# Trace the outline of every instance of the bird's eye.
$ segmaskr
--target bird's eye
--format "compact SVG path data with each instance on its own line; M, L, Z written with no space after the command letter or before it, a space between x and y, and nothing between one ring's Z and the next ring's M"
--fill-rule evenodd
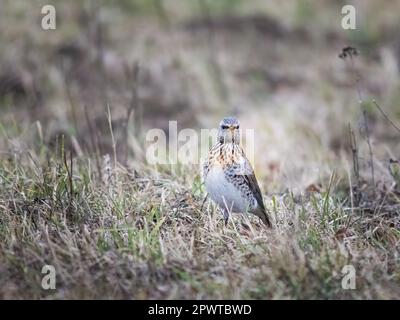
M239 129L239 125L237 125L236 124L235 129Z
M221 125L221 128L224 129L228 129L228 126L224 125Z

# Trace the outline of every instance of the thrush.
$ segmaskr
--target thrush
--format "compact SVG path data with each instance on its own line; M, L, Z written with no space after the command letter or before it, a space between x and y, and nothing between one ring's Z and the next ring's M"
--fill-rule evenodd
M271 222L264 206L262 194L252 167L243 150L240 145L240 125L238 120L233 117L227 117L220 122L216 144L209 151L208 157L204 163L202 176L207 191L211 198L218 206L222 210L225 224L227 224L231 212L244 213L251 213L256 215L269 227L271 227Z

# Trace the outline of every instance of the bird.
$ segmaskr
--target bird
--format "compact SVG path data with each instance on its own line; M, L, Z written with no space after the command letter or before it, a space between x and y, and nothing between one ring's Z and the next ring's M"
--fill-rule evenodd
M240 122L234 117L224 117L220 123L216 142L211 148L206 159L203 164L202 171L202 177L207 193L218 206L223 213L224 222L226 227L231 212L244 213L251 213L256 215L263 221L266 226L271 227L271 221L264 206L262 194L252 167L243 150L240 145Z

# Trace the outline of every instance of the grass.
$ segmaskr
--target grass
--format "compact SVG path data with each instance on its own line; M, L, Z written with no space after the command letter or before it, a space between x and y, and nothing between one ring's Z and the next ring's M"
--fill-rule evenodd
M152 172L151 168L144 168L140 175L118 165L102 172L107 178L98 176L93 159L86 156L70 161L66 152L51 152L45 145L21 149L1 160L0 173L2 191L0 200L1 216L0 248L1 296L15 298L182 298L280 299L361 298L398 298L400 262L395 249L399 246L398 214L383 212L374 215L349 207L349 200L337 198L333 174L324 192L314 192L299 196L288 194L267 198L266 204L276 224L272 230L267 229L254 217L238 215L225 228L221 216L210 203L201 211L202 193L192 184L199 178L193 170L184 171L178 176ZM44 264L54 265L57 273L56 290L41 290L41 270ZM355 266L357 288L353 290L342 290L342 268L349 264Z
M338 19L338 5L313 7L307 2L282 6L280 1L236 1L232 9L226 0L215 6L209 1L193 1L183 6L175 0L149 2L126 0L119 6L99 1L93 8L87 0L73 4L56 1L59 26L50 34L36 28L39 1L19 6L16 1L6 1L0 21L6 28L0 44L0 149L0 298L61 299L71 298L186 299L387 299L400 297L400 221L399 178L388 169L399 157L398 133L385 117L398 126L399 73L393 66L399 61L393 48L398 20L393 7L377 10L372 0L358 9L357 16L380 13L358 35L343 31L331 22ZM264 195L265 204L273 219L274 229L266 229L256 216L235 215L225 228L221 214L209 200L202 206L205 194L197 165L151 166L144 159L146 130L157 128L168 131L168 120L178 120L178 128L214 128L221 117L236 113L244 129L251 128L256 132L254 167ZM349 40L366 47L355 61L354 69L361 74L360 85L367 112L375 169L375 186L370 182L369 145L358 126L361 115L352 69L336 56ZM43 265L52 264L56 271L56 290L44 290L41 286ZM353 265L356 273L356 289L342 289L343 267ZM349 141L349 123L354 133L360 170L354 172L352 145ZM384 114L371 102L375 97ZM322 17L313 17L321 9L325 9ZM23 17L14 28L15 17ZM206 21L214 19L212 27Z

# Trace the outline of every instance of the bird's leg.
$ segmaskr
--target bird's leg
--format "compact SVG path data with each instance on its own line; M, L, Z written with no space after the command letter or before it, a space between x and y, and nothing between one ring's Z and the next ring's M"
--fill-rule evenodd
M207 193L203 201L201 206L201 210L199 211L203 211L203 208L205 203L207 199L209 194Z
M223 215L224 221L225 226L227 226L228 221L231 209L230 211L228 205L226 202L224 197L223 196L224 207L220 209L224 210L223 211Z
M227 226L229 218L229 211L226 209L223 210L224 225Z

